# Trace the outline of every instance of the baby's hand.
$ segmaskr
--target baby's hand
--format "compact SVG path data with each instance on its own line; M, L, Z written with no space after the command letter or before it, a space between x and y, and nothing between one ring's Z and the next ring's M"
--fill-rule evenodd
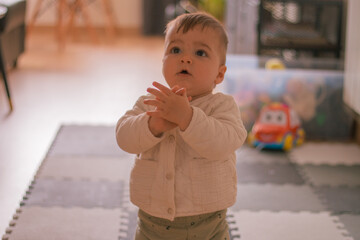
M185 88L181 88L177 85L175 86L171 89L172 91L173 92L178 95L182 96L186 93L186 89ZM191 96L188 96L188 100L189 102L193 99L192 98Z
M153 135L157 137L161 137L163 133L176 127L177 125L162 118L158 117L152 117L150 116L148 124L149 124L149 128ZM175 86L171 89L173 93L180 94L181 94L180 88L179 86Z
M146 113L152 117L162 118L180 127L179 128L183 131L187 128L191 120L192 116L192 109L189 103L190 98L187 97L186 90L185 88L180 88L177 86L173 87L173 89L170 89L163 85L157 82L152 83L157 88L148 88L148 92L152 94L157 98L153 99L149 99L144 101L145 104L151 105L157 108L153 111L149 111Z
M154 117L150 116L148 123L149 128L153 135L157 137L161 137L163 133L172 129L176 127L177 125L162 118L158 117Z

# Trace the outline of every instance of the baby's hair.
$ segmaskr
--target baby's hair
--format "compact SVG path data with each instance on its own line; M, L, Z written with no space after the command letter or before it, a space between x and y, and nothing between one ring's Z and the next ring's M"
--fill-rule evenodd
M203 30L208 27L213 29L219 33L219 38L221 46L223 51L222 56L223 54L223 62L225 65L227 47L228 43L228 39L227 34L221 22L214 17L209 14L202 12L198 12L194 13L189 13L183 14L171 21L166 25L165 34L166 35L171 27L174 27L177 33L182 30L182 33L185 33L197 26L201 26Z

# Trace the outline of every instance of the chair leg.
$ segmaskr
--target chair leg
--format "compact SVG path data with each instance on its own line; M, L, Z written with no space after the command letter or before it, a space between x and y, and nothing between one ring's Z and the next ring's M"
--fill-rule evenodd
M90 36L92 40L92 42L96 44L99 43L99 39L98 38L95 30L91 22L89 15L87 11L87 9L83 0L76 0L75 2L76 6L80 11L82 14L85 24L85 25Z
M107 25L106 30L108 35L111 40L114 40L116 33L116 25L113 13L111 4L110 4L109 0L102 0L105 11L105 13L107 21Z
M41 9L41 6L43 2L43 0L37 0L36 5L35 5L33 13L28 23L27 31L29 35L31 33L36 20L37 20L38 17Z
M0 48L0 69L3 79L4 84L6 91L8 99L10 110L11 112L13 109L13 107L11 99L10 92L7 82L6 70L5 61L4 63L2 53Z

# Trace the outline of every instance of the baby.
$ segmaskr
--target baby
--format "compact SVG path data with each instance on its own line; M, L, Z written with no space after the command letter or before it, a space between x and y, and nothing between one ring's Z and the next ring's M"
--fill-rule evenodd
M125 113L119 120L116 127L116 137L118 145L125 151L136 154L135 163L131 173L130 186L130 196L132 203L139 207L138 224L135 239L198 239L202 240L215 239L230 240L226 218L226 210L236 202L237 183L235 150L244 143L247 133L243 125L239 109L232 97L221 93L212 93L215 86L223 81L226 68L227 35L221 23L213 17L205 13L182 14L168 24L165 33L165 49L163 59L163 74L168 86L156 82L147 90L149 94L140 97L133 108Z

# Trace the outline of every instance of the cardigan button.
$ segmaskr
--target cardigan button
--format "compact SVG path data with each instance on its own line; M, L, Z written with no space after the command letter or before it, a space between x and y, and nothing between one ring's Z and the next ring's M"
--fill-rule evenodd
M168 214L171 215L173 214L174 210L172 208L168 208Z
M175 137L172 135L170 135L169 138L169 142L172 143L175 141Z

